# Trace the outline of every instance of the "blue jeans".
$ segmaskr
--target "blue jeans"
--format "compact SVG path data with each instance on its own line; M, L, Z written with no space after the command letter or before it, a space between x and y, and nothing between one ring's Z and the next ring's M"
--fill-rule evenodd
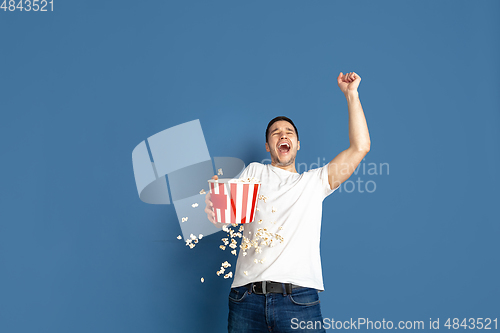
M291 294L286 295L275 293L270 293L266 295L251 293L249 295L247 287L238 287L231 289L229 296L229 305L228 328L228 333L248 333L253 332L257 333L270 332L325 332L322 324L323 320L320 308L318 290L310 288L301 288L293 289Z

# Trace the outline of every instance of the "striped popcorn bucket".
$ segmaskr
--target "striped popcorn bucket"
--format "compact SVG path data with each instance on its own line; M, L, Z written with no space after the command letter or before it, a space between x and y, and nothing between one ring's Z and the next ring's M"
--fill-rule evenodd
M260 186L260 182L245 182L235 179L221 179L217 180L208 180L209 184L211 201L212 201L215 215L215 221L219 223L236 224L242 224L249 223L254 221Z

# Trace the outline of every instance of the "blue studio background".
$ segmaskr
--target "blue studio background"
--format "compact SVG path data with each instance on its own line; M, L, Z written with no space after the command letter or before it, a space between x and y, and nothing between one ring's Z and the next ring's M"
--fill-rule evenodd
M500 26L498 1L200 1L54 1L54 12L0 11L0 122L2 189L0 193L0 332L225 332L227 323L227 297L231 281L215 275L222 261L236 258L218 249L221 233L206 237L192 250L176 239L180 229L173 205L148 205L139 200L130 157L135 146L154 133L199 118L211 157L232 155L248 163L270 157L263 147L266 122L280 114L294 119L300 134L299 171L326 163L349 146L347 104L335 81L339 73L354 71L363 78L359 90L371 137L371 150L351 182L324 200L321 249L325 290L320 296L324 317L339 320L362 317L375 321L425 321L440 319L442 332L446 318L500 318L500 288L498 195L500 154Z

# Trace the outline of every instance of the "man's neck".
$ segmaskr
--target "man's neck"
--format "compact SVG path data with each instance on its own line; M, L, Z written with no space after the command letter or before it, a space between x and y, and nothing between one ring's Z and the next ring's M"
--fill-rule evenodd
M287 166L280 166L274 163L271 163L272 166L279 168L283 170L288 171L293 173L297 173L295 166L295 163L291 164Z

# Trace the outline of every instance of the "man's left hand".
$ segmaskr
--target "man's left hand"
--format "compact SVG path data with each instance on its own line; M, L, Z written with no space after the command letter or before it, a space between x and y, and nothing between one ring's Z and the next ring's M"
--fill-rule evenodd
M354 72L350 72L344 75L341 71L337 79L339 87L344 94L345 95L352 92L357 92L357 90L361 80L361 77L355 73Z

